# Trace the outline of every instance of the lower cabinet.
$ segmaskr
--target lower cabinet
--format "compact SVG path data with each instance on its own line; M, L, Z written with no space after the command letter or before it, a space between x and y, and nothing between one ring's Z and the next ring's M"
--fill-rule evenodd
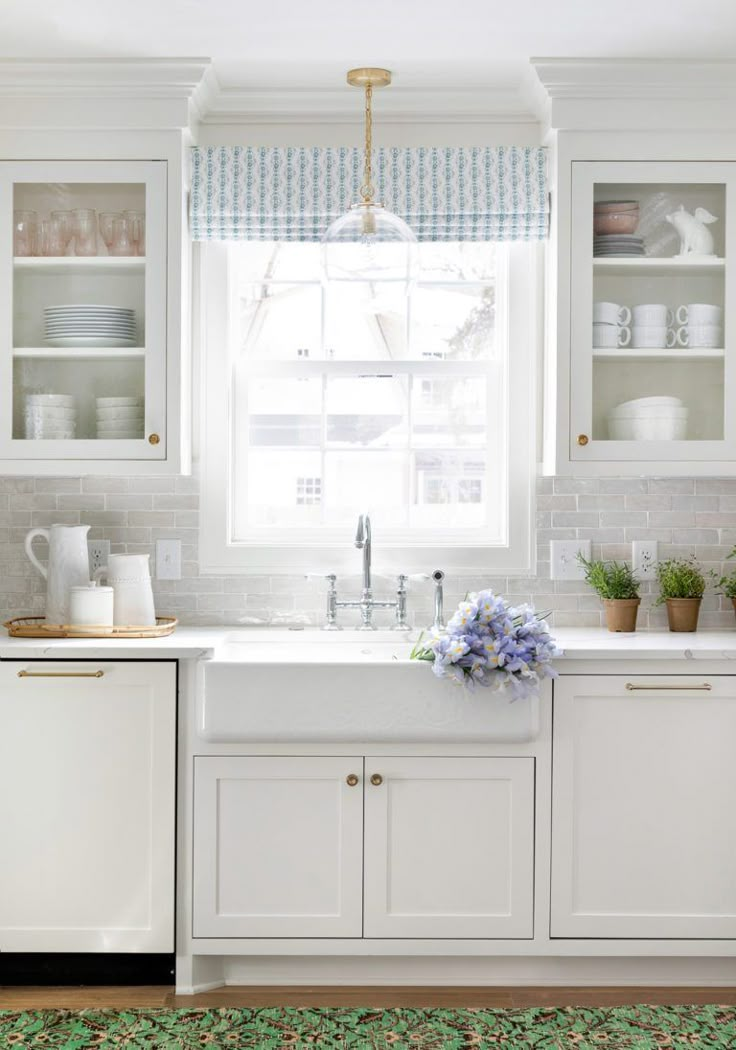
M195 760L194 853L194 937L532 938L533 932L534 758L446 758L200 757Z
M565 938L736 938L736 760L736 679L729 676L677 675L663 677L631 675L561 676L554 684L552 867L551 936Z
M64 661L0 662L0 950L6 952L168 953L174 951L176 688L175 662Z

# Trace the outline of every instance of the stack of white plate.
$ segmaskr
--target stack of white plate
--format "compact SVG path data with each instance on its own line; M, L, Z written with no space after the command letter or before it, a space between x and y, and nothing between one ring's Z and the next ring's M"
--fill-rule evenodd
M26 439L43 440L54 440L72 439L76 437L76 429L77 413L75 397L71 395L47 394L26 394L24 419Z
M136 334L135 311L131 308L93 304L77 304L51 307L44 309L45 340L48 345L59 347L127 347L136 345Z
M688 409L679 398L667 396L650 396L625 402L617 406L608 415L609 437L614 440L682 440L686 438L688 417Z
M97 437L104 440L115 439L141 439L144 435L144 397L97 397L96 402L97 426Z

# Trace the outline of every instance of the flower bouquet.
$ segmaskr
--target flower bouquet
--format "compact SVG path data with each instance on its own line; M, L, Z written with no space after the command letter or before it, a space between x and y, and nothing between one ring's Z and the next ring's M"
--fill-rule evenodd
M431 640L420 639L411 654L412 659L432 661L435 676L452 678L456 683L473 690L476 685L509 692L513 700L536 693L540 681L546 677L555 677L557 673L551 665L552 659L560 654L544 620L529 606L513 607L489 590L471 594L461 603L445 629L433 632Z

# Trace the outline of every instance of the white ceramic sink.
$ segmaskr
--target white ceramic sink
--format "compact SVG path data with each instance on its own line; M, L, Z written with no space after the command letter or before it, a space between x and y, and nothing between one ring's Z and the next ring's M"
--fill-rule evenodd
M506 696L480 689L471 694L447 680L436 679L429 664L409 659L417 635L399 632L242 631L230 633L216 650L212 659L200 662L197 698L197 724L199 736L212 742L456 742L477 741L522 742L536 737L539 726L538 699L509 701Z

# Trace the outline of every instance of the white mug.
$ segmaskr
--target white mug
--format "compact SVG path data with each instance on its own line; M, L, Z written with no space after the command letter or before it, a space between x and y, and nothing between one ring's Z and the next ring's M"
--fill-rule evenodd
M114 592L114 614L113 621L115 625L138 626L150 626L156 623L155 610L147 555L114 554L109 557L108 566L95 571L95 581L105 577Z
M699 348L713 348L720 347L723 341L722 328L716 325L697 325L691 324L677 329L677 341L682 347Z
M664 304L642 304L632 307L633 326L663 326L667 327L673 324L674 318L673 311Z
M631 320L631 312L628 307L609 302L601 301L594 303L593 310L593 322L611 325L628 325Z
M679 325L721 325L723 311L719 305L697 303L693 304L681 305L676 312L676 318Z
M672 348L675 344L677 340L675 332L663 325L656 325L652 326L640 326L632 328L632 346L639 348Z
M630 329L602 323L597 323L593 325L593 344L594 348L620 348L628 345L631 337Z

